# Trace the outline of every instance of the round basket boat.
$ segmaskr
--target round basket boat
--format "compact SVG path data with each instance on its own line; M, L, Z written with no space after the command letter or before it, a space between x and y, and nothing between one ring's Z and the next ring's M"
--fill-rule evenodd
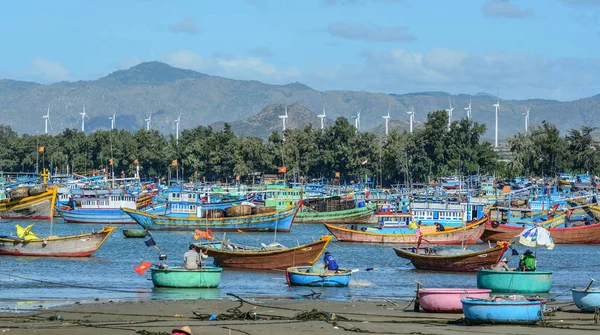
M418 295L420 305L422 309L428 312L445 313L462 313L462 306L461 299L470 298L489 298L491 291L490 289L466 288L424 288L419 290Z
M219 267L207 266L200 269L190 270L181 267L177 267L162 269L155 267L151 268L151 276L154 286L159 287L184 288L216 288L220 284L221 274L223 269Z

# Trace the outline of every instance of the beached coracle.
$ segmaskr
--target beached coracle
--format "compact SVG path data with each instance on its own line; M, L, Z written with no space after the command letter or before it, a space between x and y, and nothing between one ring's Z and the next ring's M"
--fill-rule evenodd
M325 270L318 272L312 272L314 267L308 266L289 267L286 272L286 279L289 286L306 286L329 287L344 287L349 285L350 279L353 271L349 269L341 269L334 271Z
M194 270L188 270L182 267L162 268L154 267L150 268L152 281L155 287L186 288L215 288L220 284L222 268L209 266L203 266L202 268Z

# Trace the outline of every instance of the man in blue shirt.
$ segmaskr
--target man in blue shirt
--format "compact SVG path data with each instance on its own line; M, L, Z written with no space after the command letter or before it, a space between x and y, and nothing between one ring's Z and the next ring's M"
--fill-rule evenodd
M339 268L335 259L329 252L325 252L324 260L325 264L325 269L333 271L335 271L339 270Z

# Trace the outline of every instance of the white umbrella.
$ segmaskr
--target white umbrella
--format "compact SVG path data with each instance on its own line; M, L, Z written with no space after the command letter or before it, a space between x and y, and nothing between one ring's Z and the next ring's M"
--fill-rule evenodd
M531 228L527 228L514 238L512 242L520 244L528 247L545 246L548 250L552 250L554 247L554 243L550 233L547 229L539 226L536 226Z

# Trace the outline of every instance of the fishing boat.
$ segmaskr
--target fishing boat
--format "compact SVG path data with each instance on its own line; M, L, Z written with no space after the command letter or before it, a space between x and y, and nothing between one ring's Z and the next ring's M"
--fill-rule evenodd
M194 270L190 270L180 267L163 268L157 267L150 268L152 282L155 287L184 288L216 288L220 284L222 268L209 266L203 266L202 268Z
M575 304L581 311L586 312L595 312L596 308L600 308L600 288L593 289L588 288L584 289L572 289L572 294L573 300Z
M227 212L232 213L232 216L226 217L212 217L211 213L224 213L220 210L207 210L202 206L198 206L194 207L195 213L189 213L184 216L172 215L159 215L125 208L121 209L146 230L184 230L207 229L215 231L270 231L289 232L291 228L294 217L301 206L303 202L300 202L294 206L288 207L282 210L270 209L264 212L260 211L256 212L258 214L251 214L252 210L244 205L234 206L227 209Z
M122 208L137 209L136 196L123 194L121 190L73 190L73 206L62 206L57 209L58 212L63 218L66 223L106 224L135 224L135 221L128 215L121 210Z
M345 287L349 285L351 274L352 276L352 270L348 269L341 269L334 271L325 270L322 272L312 272L313 267L309 266L299 266L295 267L291 267L286 270L286 279L289 286L307 286L330 287Z
M46 188L45 184L32 187L20 187L7 193L9 197L0 201L0 216L4 219L21 219L50 220L52 216L57 194L57 189L53 187Z
M528 299L520 296L514 297L495 297L493 300L472 298L466 298L461 300L463 312L466 320L468 324L535 324L542 320L546 304L546 300L540 299Z
M146 237L147 233L145 229L124 229L123 231L123 235L128 238L142 238Z
M60 237L51 236L46 238L25 239L6 236L0 236L0 255L25 256L62 257L90 257L106 240L117 227L104 227L101 231L84 234Z
M505 293L545 293L549 292L552 285L552 271L508 271L486 270L481 270L477 272L477 288L483 288L490 289L494 292Z
M502 243L492 248L479 251L468 251L463 249L451 250L433 247L409 248L393 248L397 256L410 260L414 267L419 270L443 271L454 272L475 272L482 268L487 268L498 263L505 251L508 245L507 243Z
M491 290L487 289L467 288L420 288L418 291L418 300L421 308L427 312L440 313L462 313L462 306L461 299L470 298L489 298Z
M317 261L328 245L333 238L330 236L322 236L319 240L306 244L291 248L287 248L278 243L259 248L228 243L224 244L220 243L215 243L197 244L203 250L201 251L214 259L214 264L221 267L230 268L264 270L286 269L293 266L311 265Z
M345 242L380 243L403 244L415 244L419 243L419 235L414 232L404 233L404 230L395 231L394 229L390 229L381 226L377 228L361 230L351 229L345 227L328 224L324 224L331 234L335 236L338 241ZM421 233L421 239L423 243L452 245L453 244L464 245L477 243L485 229L486 217L477 221L467 224L463 227L454 228L443 231L426 231Z

